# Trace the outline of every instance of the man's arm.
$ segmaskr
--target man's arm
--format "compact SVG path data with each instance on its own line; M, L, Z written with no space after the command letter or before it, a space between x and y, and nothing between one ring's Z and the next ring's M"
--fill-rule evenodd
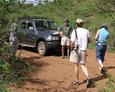
M75 34L75 30L73 30L71 36L71 40L70 38L71 42L70 46L71 52L74 48L76 39Z
M71 41L70 48L71 52L74 48L74 46L75 44L73 43L76 43Z
M60 36L63 36L63 30L62 26L58 29Z
M99 36L99 30L98 30L95 36L95 40L97 41Z
M88 38L88 43L92 42L91 41L91 39L90 32L88 30L88 35L87 40Z

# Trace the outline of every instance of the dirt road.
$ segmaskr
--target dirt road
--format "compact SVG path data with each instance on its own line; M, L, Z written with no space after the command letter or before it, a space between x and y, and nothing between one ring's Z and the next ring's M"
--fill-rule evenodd
M29 79L25 81L21 87L19 88L17 88L13 86L10 87L11 91L12 92L99 92L104 87L106 80L107 82L107 77L100 74L100 72L98 69L98 65L95 58L95 51L93 50L88 50L87 63L87 65L91 75L95 82L96 86L97 87L91 88L86 89L86 83L84 83L85 78L84 74L80 71L80 84L78 87L76 86L71 85L71 83L74 79L74 70L73 72L74 67L73 64L70 63L67 58L63 59L61 59L61 56L55 55L48 56L42 57L37 54L38 53L28 51L26 50L22 50L21 56L27 59L29 63L30 61L32 65L33 64L37 65L37 69L36 69L32 72L27 75L27 76ZM107 70L108 68L108 73L113 74L111 75L115 76L115 53L107 53L106 56L105 61L107 62L105 63Z

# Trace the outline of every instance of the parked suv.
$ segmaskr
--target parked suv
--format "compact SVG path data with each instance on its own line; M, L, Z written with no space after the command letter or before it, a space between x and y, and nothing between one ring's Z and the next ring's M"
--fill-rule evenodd
M45 55L46 55L48 50L51 49L56 49L54 50L60 49L60 36L58 30L57 31L57 26L55 22L51 20L43 18L20 18L19 21L19 26L17 28L17 32L16 30L18 41L18 45L33 47L35 47L39 54L44 56Z

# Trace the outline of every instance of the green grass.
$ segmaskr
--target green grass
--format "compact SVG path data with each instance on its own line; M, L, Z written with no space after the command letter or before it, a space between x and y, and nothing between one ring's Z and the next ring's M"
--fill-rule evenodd
M2 86L0 86L0 92L10 92L6 87Z
M108 79L102 92L114 92L115 90L115 77L114 77L110 75Z

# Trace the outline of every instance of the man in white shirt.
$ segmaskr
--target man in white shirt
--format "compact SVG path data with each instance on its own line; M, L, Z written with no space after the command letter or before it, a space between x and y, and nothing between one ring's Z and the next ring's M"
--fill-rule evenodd
M77 28L74 30L73 31L71 35L71 49L72 51L74 47L77 47L77 50L79 54L78 57L79 55L79 59L74 62L75 66L75 71L76 79L73 83L78 85L79 83L79 64L81 66L82 70L86 76L87 78L87 88L91 86L93 82L92 81L89 75L87 68L85 64L86 64L86 58L87 52L86 51L88 43L90 39L90 34L88 30L84 28L83 27L83 20L81 19L77 19L76 22Z

